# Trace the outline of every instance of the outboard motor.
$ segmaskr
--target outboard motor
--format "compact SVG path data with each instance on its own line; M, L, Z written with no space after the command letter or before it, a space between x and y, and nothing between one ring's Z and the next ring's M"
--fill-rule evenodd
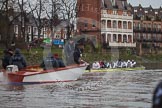
M18 71L18 66L14 65L9 65L6 67L6 71L9 72L18 72L19 70Z

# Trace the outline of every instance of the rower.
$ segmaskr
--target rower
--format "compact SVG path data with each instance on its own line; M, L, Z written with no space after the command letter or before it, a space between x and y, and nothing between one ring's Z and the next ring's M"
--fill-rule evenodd
M41 67L45 70L49 69L58 68L59 66L58 62L57 61L52 55L50 52L47 57L43 60L40 66Z
M57 60L59 66L57 67L65 67L65 65L61 57L60 59L59 56L56 52L56 54L54 54L54 58Z
M15 51L15 53L11 58L10 64L13 65L17 65L19 70L20 70L26 67L27 65L26 61L23 55L21 54L20 49L17 48Z

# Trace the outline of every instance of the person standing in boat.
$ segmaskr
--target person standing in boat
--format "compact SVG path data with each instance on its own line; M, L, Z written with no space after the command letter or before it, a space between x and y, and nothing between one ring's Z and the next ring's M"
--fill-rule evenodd
M17 48L15 51L15 53L12 57L10 63L12 65L17 65L20 70L26 67L27 66L26 61L24 57L21 53L20 49Z
M75 47L74 54L73 52L74 61L76 64L80 64L81 59L80 58L82 54L82 53L79 47L79 44L76 44Z
M68 42L67 41L67 45L66 43L64 49L66 61L66 63L64 64L69 65L74 64L73 55L75 48L75 43L73 39L71 37Z
M14 53L10 50L5 49L3 52L4 53L4 57L2 59L2 65L3 69L6 69L7 66L10 65L10 61L13 54Z

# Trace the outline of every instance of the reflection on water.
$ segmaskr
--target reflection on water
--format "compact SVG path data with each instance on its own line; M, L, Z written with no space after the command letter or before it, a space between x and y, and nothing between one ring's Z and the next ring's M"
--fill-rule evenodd
M9 107L16 108L62 108L66 107L75 108L127 108L150 108L151 106L152 93L156 85L161 79L162 74L162 70L146 70L142 71L120 72L95 73L87 73L82 76L80 80L72 82L62 82L49 84L33 85L8 85L0 84L0 108L11 108Z

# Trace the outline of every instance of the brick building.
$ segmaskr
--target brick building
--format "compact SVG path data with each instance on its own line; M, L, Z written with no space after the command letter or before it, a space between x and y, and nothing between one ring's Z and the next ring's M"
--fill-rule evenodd
M93 38L97 38L95 39L100 40L101 32L100 26L101 12L101 3L100 1L102 0L78 0L77 5L78 11L77 16L78 20L77 21L77 30L78 30L80 34L84 34L93 36Z
M156 51L162 47L162 8L153 9L151 6L147 7L142 7L141 5L134 7L129 4L129 10L131 10L134 16L133 20L134 34L134 39L137 43L137 48L139 52L140 56L141 55L144 53L151 53L158 52Z
M87 34L91 34L97 37L97 38L105 48L112 47L136 47L136 43L134 43L133 36L133 15L132 15L130 10L127 10L127 5L128 7L127 0L78 0L78 23L77 27L81 34L82 33Z

